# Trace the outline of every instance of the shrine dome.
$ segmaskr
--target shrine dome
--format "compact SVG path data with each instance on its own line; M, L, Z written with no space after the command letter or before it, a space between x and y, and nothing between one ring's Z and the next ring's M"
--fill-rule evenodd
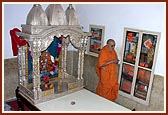
M68 24L69 25L80 25L79 22L77 15L74 8L73 8L72 4L70 4L66 11L66 16Z
M27 16L26 24L29 25L48 25L48 20L47 16L45 12L42 8L40 4L36 4L34 5L33 5L32 9L30 11Z
M48 6L45 11L48 18L49 25L67 25L67 21L65 13L61 5L59 4L52 4L48 5Z
M27 16L26 24L29 25L38 25L42 26L59 25L71 25L78 26L80 25L79 22L77 15L74 8L73 7L71 3L66 10L65 12L60 4L52 4L48 5L48 6L45 11L42 8L40 4L35 4L30 11Z

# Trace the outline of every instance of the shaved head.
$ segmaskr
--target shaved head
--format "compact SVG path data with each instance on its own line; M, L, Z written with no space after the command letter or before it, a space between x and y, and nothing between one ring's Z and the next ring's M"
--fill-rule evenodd
M116 42L112 39L108 39L106 44L109 44L111 42L115 43Z
M110 50L114 50L115 45L115 41L112 39L108 39L107 42L107 46L108 46Z

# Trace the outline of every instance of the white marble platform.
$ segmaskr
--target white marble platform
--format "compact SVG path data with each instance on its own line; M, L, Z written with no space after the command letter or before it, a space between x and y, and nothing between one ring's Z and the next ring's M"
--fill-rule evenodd
M37 107L42 111L56 111L61 112L59 111L70 112L97 112L95 111L101 112L105 112L124 111L132 111L120 105L110 101L97 95L97 94L91 92L91 91L84 89L82 89L78 91L71 94L69 94L65 96L60 97L49 101L37 104L36 107Z

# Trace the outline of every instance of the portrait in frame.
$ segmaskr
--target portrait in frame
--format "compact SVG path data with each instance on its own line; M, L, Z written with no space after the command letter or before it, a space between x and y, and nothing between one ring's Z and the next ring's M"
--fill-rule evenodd
M87 53L90 55L98 57L98 55L100 51L103 46L104 36L105 26L96 25L90 24L89 27L89 32L91 33L91 37L90 37L88 42Z

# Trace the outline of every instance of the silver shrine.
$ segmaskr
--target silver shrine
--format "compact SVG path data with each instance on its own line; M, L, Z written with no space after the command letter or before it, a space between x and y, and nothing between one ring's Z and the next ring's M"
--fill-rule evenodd
M71 3L65 12L60 4L49 4L45 11L42 8L40 4L35 4L30 11L27 16L26 24L21 25L22 27L22 32L17 32L17 35L26 40L29 45L19 47L18 59L19 79L19 85L20 93L32 103L35 104L46 101L68 94L79 90L83 88L83 71L84 53L86 49L88 37L91 34L87 32L83 32L78 19L76 13ZM49 87L44 83L42 83L41 79L40 66L40 59L42 56L42 52L47 50L46 49L50 46L53 41L55 36L62 37L62 46L59 63L59 74L57 78L50 80L49 78L49 83L53 83L54 87L47 90L42 90L41 85L44 84L45 87ZM76 67L72 66L76 71L76 76L66 71L70 67L67 65L69 58L75 58L67 55L72 51L68 49L70 44L77 52L77 56ZM28 48L31 53L32 59L32 69L31 74L28 70L29 68L28 53ZM29 82L29 74L33 75L32 76L32 82ZM56 83L56 87L55 87L54 83Z

